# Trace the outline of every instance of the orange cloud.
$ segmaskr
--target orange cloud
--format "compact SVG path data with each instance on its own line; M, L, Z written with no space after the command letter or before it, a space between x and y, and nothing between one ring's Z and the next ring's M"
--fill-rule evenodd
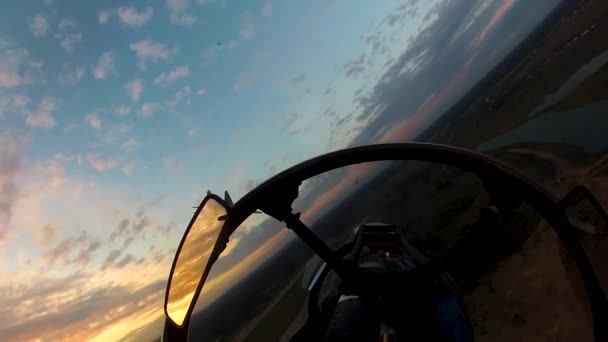
M443 89L438 96L432 95L428 97L415 113L395 125L386 131L380 138L380 143L388 143L401 142L411 140L421 131L428 122L432 113L436 110L439 104L439 99L445 91Z
M496 25L505 14L513 5L515 2L515 0L505 0L497 10L486 26L481 32L477 38L473 42L473 46L476 47L484 40L486 36Z
M392 127L384 133L380 139L380 143L391 143L409 141L413 139L435 119L442 113L449 100L452 100L466 91L465 86L469 76L470 67L477 58L477 53L471 58L470 58L460 71L438 92L428 97L414 113Z
M12 341L43 341L50 340L73 341L81 341L96 340L101 341L118 340L132 332L139 329L160 318L162 314L162 300L165 289L159 284L152 284L141 291L130 291L123 289L107 287L89 291L76 291L60 289L51 293L45 298L37 298L31 309L32 314L27 320L14 323L4 327L0 334L2 339L8 338ZM161 330L154 332L160 337Z

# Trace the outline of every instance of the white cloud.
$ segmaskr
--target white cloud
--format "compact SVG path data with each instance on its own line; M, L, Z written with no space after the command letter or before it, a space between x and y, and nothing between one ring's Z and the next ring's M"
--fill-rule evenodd
M92 113L86 115L85 120L91 127L97 130L99 130L102 128L102 124L101 120L96 114Z
M36 230L34 234L34 239L39 247L44 248L48 247L48 243L53 241L57 236L59 232L59 228L51 224L47 224Z
M115 71L114 56L112 52L107 51L102 54L99 58L97 64L93 70L93 74L96 79L104 79L111 73Z
M167 0L166 3L170 11L174 12L178 12L186 10L189 6L189 4L188 0Z
M262 6L260 10L260 14L265 17L269 17L272 16L273 10L273 5L271 0L267 0Z
M44 97L40 103L37 110L33 112L26 113L26 124L33 128L40 128L49 129L55 126L56 121L51 114L57 106L58 102L57 98L51 97Z
M140 145L140 142L135 138L130 138L124 142L121 146L122 149L127 152L132 152L138 149Z
M67 17L69 18L63 18L58 24L59 29L63 29L64 30L69 29L73 29L77 27L76 22L74 19Z
M46 18L40 14L37 14L32 18L28 20L28 26L32 34L37 37L41 37L46 35L48 31L49 27L49 24Z
M17 107L22 108L27 105L30 101L30 100L27 96L23 95L14 95L12 98L13 102Z
M63 132L70 132L77 128L78 128L79 125L77 124L72 124L65 126L63 130L65 131Z
M199 18L188 11L190 5L189 0L167 0L166 3L170 13L170 21L175 24L187 26L191 26L195 24L198 19Z
M67 51L68 52L72 52L75 50L75 46L82 41L82 34L80 33L66 33L66 34L61 37L63 38L60 38L60 47Z
M138 12L136 8L132 7L119 7L117 10L117 14L120 21L126 25L134 27L141 27L151 20L153 14L153 7L148 7L140 12Z
M0 87L9 88L11 88L16 87L24 83L26 83L22 77L19 74L15 73L11 73L4 71L0 70Z
M77 67L72 70L62 71L58 77L58 79L59 83L63 85L77 85L85 74L85 69L81 67Z
M93 154L86 155L90 165L98 171L103 171L111 169L117 167L118 163L115 159L111 158L103 159L94 154Z
M190 69L188 65L182 65L171 71L167 73L163 73L156 77L153 82L155 85L166 86L171 84L175 82L176 80L190 76Z
M51 186L55 188L58 188L62 186L66 181L66 179L65 170L63 166L59 161L55 160L54 160L49 163L49 164L47 168L50 173L52 178L51 181Z
M206 88L202 87L198 89L196 93L196 94L200 96L205 95L207 91Z
M130 49L134 52L138 61L138 66L143 69L146 65L147 62L155 63L163 60L167 60L176 53L175 49L171 50L167 48L164 44L152 41L153 40L145 39L130 45Z
M126 90L130 97L132 101L136 102L139 101L141 94L143 91L143 84L140 79L135 79L124 85L124 89Z
M198 136L200 132L200 128L198 127L193 127L188 130L188 136L191 138L197 137Z
M0 215L0 246L5 242L12 230L10 226L11 220L15 213L15 207L19 201L20 193L17 184L17 178L22 168L22 158L19 152L17 139L9 133L0 133Z
M0 43L0 88L12 88L33 82L31 78L23 75L22 68L29 56L28 50L21 48L12 47L10 41Z
M168 170L173 171L182 172L185 168L185 162L183 161L179 161L175 160L172 158L167 157L163 159L163 164Z
M141 117L148 117L161 110L163 106L159 103L150 102L152 103L144 103L141 108L138 112L137 115Z
M2 49L10 47L12 44L12 39L9 37L5 35L0 35L0 49Z
M255 52L254 51L253 58L256 59L268 59L272 57L272 52L268 50L259 50Z
M126 105L119 105L114 109L114 113L120 116L124 116L128 115L131 111L131 107Z
M233 86L234 90L238 92L251 86L255 81L255 74L254 76L253 74L246 77L238 77Z
M189 99L192 94L192 90L190 86L186 85L188 86L185 86L176 92L175 97L176 101L181 101L185 99Z
M33 69L40 70L44 66L44 62L40 60L36 61L28 61L28 65Z
M105 9L98 12L98 22L101 24L106 24L114 13L114 11L110 9Z
M111 143L119 139L123 139L126 134L132 131L132 126L124 124L118 124L120 125L115 125L108 128L105 138L106 143Z
M79 164L79 166L82 162L82 157L80 154L76 155L66 155L62 153L59 153L54 156L53 160L55 160L59 162L64 164L68 162L75 162Z
M144 90L144 86L140 79L135 79L130 82L124 85L124 87L132 101L135 102L139 101L141 94Z
M178 13L172 13L170 18L172 23L187 26L191 26L195 24L198 18L199 17L192 15L194 14L180 12Z
M215 3L219 3L220 8L224 8L226 4L226 0L197 0L198 4L202 6L210 5Z
M55 33L54 38L59 41L61 48L68 52L72 52L75 50L75 46L81 42L82 42L83 37L82 33L75 31L77 25L75 21L71 18L63 18L58 24L59 32Z
M238 32L240 37L245 40L249 40L255 37L256 31L255 24L253 20L253 16L248 12L244 12L240 17L241 24Z
M122 169L123 173L127 175L131 174L135 167L135 163L136 162L132 161L123 166Z
M184 102L188 105L190 106L191 104L191 97L193 93L192 89L188 84L177 91L173 99L165 102L165 105L172 109L178 104Z
M12 113L16 112L19 113L23 113L26 107L30 102L29 96L21 95L0 95L0 119L7 113Z

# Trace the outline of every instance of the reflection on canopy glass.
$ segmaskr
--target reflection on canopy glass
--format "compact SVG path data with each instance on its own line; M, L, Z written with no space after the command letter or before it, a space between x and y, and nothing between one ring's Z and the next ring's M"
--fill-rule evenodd
M191 304L195 292L198 286L216 241L224 222L217 219L227 214L226 209L214 199L210 198L206 202L196 218L187 236L179 253L172 276L170 287L168 291L168 298L166 311L172 321L179 326L182 326L186 315Z

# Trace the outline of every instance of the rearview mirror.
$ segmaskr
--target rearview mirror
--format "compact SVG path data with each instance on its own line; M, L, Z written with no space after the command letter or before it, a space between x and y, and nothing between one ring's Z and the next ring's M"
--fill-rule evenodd
M187 320L192 311L210 268L210 260L216 248L217 242L228 215L228 209L223 200L216 195L208 194L197 209L182 239L173 262L166 293L165 302L165 313L175 326L182 327Z
M584 186L579 185L574 188L560 201L560 205L564 210L572 226L580 230L591 234L598 238L603 239L608 232L608 215L594 195Z

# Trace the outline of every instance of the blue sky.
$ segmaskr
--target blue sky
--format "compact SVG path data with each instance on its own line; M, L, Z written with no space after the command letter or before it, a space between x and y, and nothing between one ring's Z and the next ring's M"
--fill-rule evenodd
M116 339L158 317L173 252L195 206L208 188L219 193L228 189L235 199L274 173L314 155L352 145L411 139L441 114L510 50L558 1L531 4L518 1L249 1L219 0L115 1L95 2L42 0L4 3L0 25L0 290L5 320L0 326L0 335L25 340L39 337ZM142 301L136 310L124 308L124 294ZM90 323L87 329L78 326L78 319ZM10 305L28 300L16 310ZM88 303L89 298L103 298L97 303ZM80 335L69 335L78 327Z

